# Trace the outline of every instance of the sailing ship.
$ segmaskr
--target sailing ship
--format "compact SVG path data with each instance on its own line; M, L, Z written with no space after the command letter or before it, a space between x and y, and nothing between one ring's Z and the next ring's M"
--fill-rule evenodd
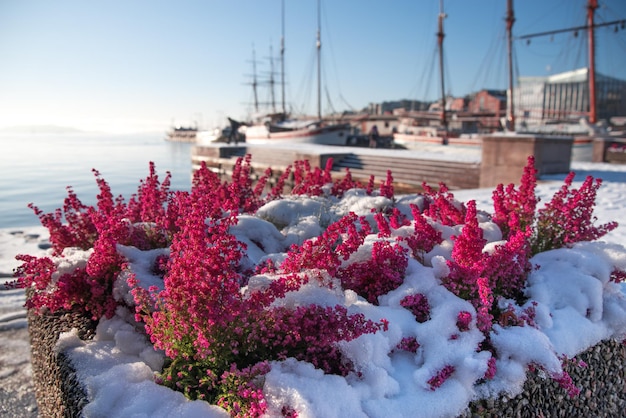
M282 21L283 35L281 39L281 70L282 100L282 112L271 113L258 118L254 122L243 127L246 143L255 144L300 143L327 145L346 145L351 129L350 123L322 118L321 97L321 34L320 1L318 0L317 7L318 14L317 21L316 47L317 53L317 116L310 118L295 118L288 114L285 107L284 80L284 0L282 6ZM257 83L253 82L253 88Z
M443 6L443 0L440 0L440 8L438 16L438 26L437 39L441 95L441 104L439 107L439 116L433 125L425 126L418 122L412 118L406 118L402 119L397 131L393 136L394 145L409 148L415 147L418 144L429 143L444 144L448 144L452 136L448 129L444 72L444 57L443 42L445 34L444 31L444 20L447 16L444 11Z

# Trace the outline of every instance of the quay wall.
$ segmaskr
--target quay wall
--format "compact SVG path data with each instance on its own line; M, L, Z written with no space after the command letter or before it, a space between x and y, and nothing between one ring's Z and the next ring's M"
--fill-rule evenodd
M391 171L398 194L420 192L423 182L436 187L443 181L450 190L493 187L499 184L519 183L529 156L534 155L538 175L569 173L572 154L573 138L532 135L487 135L481 138L481 154L477 162L451 158L443 159L425 157L417 150L383 150L379 153L358 147L308 147L254 146L243 144L236 146L214 144L194 147L191 158L194 172L204 162L207 167L221 176L229 176L238 158L250 154L253 176L260 177L269 166L273 173L270 183L281 175L287 167L296 161L308 160L312 168L317 167L324 168L329 159L333 158L332 175L337 178L344 177L347 168L353 178L365 184L369 181L370 176L374 174L377 184L387 178L387 172ZM477 150L459 146L454 148L460 155ZM439 145L450 150L451 145Z

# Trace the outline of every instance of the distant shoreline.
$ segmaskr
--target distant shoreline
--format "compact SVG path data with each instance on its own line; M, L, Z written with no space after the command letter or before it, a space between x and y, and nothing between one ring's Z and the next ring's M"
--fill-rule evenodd
M17 126L0 127L0 135L8 135L12 134L27 135L70 135L74 134L91 135L109 135L113 136L122 135L163 135L163 131L158 130L142 131L113 132L90 130L85 130L69 126L49 125L15 125Z
M2 128L0 129L0 133L15 134L59 134L82 133L92 133L75 128L66 126L48 125L19 125L17 126L13 126Z

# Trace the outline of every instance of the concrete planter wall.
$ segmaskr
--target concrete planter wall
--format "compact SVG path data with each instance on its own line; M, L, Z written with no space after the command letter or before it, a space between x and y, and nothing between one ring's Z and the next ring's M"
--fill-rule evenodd
M534 156L537 175L569 173L570 169L570 164L572 152L573 137L563 137L532 135L494 135L482 136L482 156L480 178L480 187L494 187L501 183L505 185L512 183L517 184L522 176L523 170L527 163L528 156Z
M626 138L610 137L599 137L593 139L593 156L592 161L597 162L626 163L626 152L621 151L626 147ZM615 147L616 149L611 149Z
M474 402L460 417L464 418L483 417L505 417L509 418L522 417L620 417L626 409L626 345L613 341L604 341L576 357L587 363L588 367L582 368L576 366L569 367L568 371L577 386L582 387L581 394L574 398L569 398L565 391L552 380L541 377L535 373L529 374L523 393L513 398L503 397L497 399ZM78 380L73 366L69 358L53 350L59 334L76 327L82 339L93 338L96 323L73 313L38 316L29 311L29 327L31 338L33 375L38 405L41 417L79 417L83 407L88 401L83 385Z

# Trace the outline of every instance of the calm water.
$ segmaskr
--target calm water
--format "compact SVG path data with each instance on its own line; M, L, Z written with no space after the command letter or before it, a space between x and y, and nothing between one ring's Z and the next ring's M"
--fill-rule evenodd
M71 186L84 204L95 204L98 190L92 169L96 169L109 184L114 195L122 195L127 200L136 191L140 180L148 177L150 161L154 162L160 180L164 180L167 170L172 173L172 190L189 190L191 181L191 144L166 142L160 134L113 135L93 134L0 134L0 228L40 225L39 221L27 204L31 202L47 213L62 206L63 200L67 195L66 187Z

